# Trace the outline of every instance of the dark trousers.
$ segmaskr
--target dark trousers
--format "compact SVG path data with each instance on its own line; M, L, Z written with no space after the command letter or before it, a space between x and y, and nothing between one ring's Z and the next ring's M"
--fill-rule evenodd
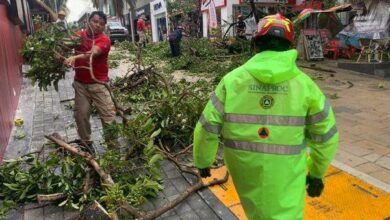
M176 57L180 56L180 42L178 41L169 41L171 50L172 57Z

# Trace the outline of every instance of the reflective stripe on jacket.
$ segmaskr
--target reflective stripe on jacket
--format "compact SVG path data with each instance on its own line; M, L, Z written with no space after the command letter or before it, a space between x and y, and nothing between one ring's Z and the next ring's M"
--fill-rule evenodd
M265 51L256 55L242 66L232 71L223 78L212 95L203 112L196 126L194 134L194 162L197 168L209 167L214 161L220 140L224 147L224 155L225 163L231 175L245 212L249 219L303 219L304 194L306 170L308 169L312 176L322 178L328 168L337 148L338 134L333 112L325 96L314 82L296 67L297 50L290 50L283 52ZM307 164L306 146L310 148L311 163Z

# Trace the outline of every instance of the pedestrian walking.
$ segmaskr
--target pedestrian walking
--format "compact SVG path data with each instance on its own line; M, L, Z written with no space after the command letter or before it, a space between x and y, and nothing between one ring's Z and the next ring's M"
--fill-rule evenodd
M140 15L137 21L137 32L139 39L138 44L145 47L146 45L146 38L145 34L146 28L145 19L146 19L145 15Z
M145 24L145 40L146 44L152 43L152 28L150 20L149 22L148 20Z
M180 43L183 36L183 35L187 36L187 34L185 32L185 27L183 26L179 26L168 35L168 39L170 46L172 57L176 57L180 56L181 52L180 47Z
M108 74L108 55L110 50L111 44L109 37L104 32L105 26L107 22L107 17L102 11L93 11L89 17L87 27L85 31L78 32L75 34L82 38L82 43L80 47L75 49L77 55L69 57L64 62L69 65L74 66L75 70L75 74L73 86L75 90L75 97L74 116L76 121L78 134L82 142L92 146L91 135L91 126L89 121L92 104L95 106L101 119L104 129L115 120L115 107L108 90L104 85L98 83L91 78L90 70L85 68L90 66L90 56L94 57L92 65L94 75L97 80L105 82L109 81ZM115 138L105 135L106 142ZM106 144L110 147L111 142Z
M202 177L210 176L210 167L215 159L219 143L222 142L225 163L234 183L246 215L250 220L269 219L291 220L303 218L305 188L309 196L314 197L320 196L324 187L323 178L335 154L339 139L334 114L325 96L313 80L299 69L296 63L297 51L290 48L293 42L294 30L291 21L277 14L265 17L259 21L254 40L257 54L243 65L225 75L216 88L205 108L196 126L194 133L194 147L193 152L194 162Z

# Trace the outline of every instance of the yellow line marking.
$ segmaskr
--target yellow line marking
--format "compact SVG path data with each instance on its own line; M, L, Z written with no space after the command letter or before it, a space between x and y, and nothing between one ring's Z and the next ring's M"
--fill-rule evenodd
M373 186L368 184L345 172L334 167L330 167L325 178L325 189L320 198L314 198L306 197L305 215L305 219L327 220L362 219L390 219L390 195L383 191ZM223 204L227 207L241 220L247 219L241 205L230 176L228 181L223 187L219 186L210 187L210 189ZM224 177L227 168L223 167L212 171L212 176L203 181Z

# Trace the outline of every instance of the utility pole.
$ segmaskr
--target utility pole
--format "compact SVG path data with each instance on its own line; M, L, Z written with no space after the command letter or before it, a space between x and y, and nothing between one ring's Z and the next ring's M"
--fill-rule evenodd
M99 6L98 10L101 11L103 11L104 0L99 0L99 5L97 6Z
M55 13L58 13L57 2L57 0L54 0L54 4L55 8L54 7Z
M249 3L253 12L254 17L257 25L258 21L259 23L259 17L257 13L256 7L254 1L255 0L250 0Z

